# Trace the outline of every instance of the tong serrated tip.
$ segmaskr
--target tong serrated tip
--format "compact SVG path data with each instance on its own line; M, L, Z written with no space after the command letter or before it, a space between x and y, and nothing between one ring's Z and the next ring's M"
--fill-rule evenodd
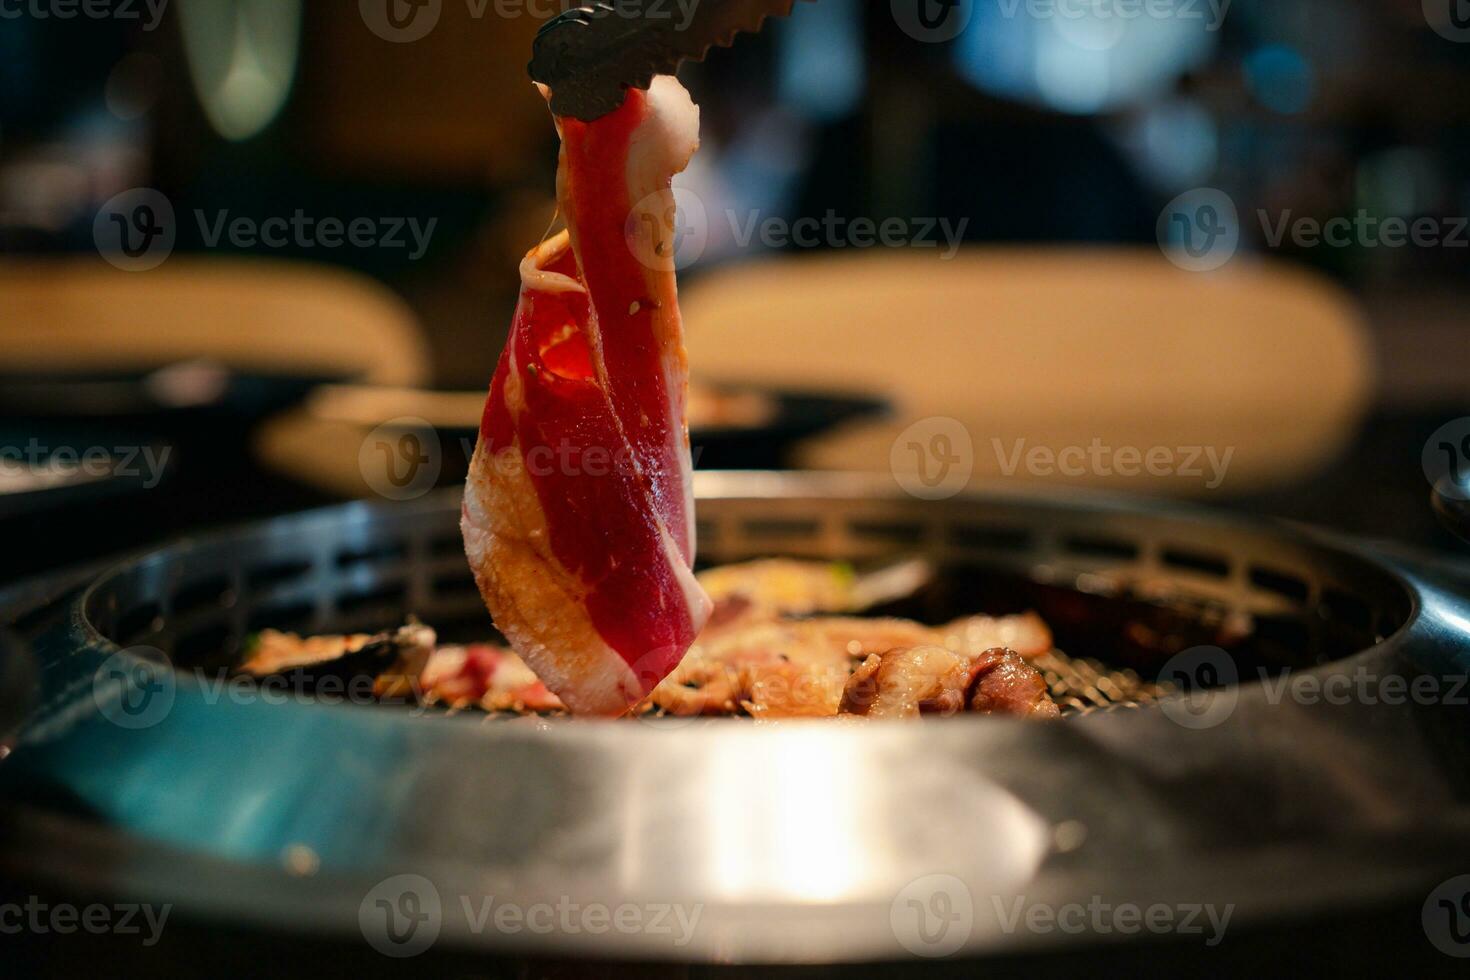
M550 88L553 113L591 121L621 107L629 88L647 89L657 74L673 74L684 60L702 61L713 47L731 47L739 34L759 32L768 17L789 15L796 0L696 0L686 8L667 0L615 0L576 7L549 20L538 32L529 69L532 79Z

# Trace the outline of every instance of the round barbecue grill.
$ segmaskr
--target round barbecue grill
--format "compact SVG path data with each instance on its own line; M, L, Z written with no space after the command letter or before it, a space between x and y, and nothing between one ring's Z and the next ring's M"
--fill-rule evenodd
M1108 936L1018 926L1010 909L1083 903L1231 907L1230 930L1266 929L1300 917L1421 900L1443 881L1470 870L1470 732L1459 679L1470 672L1470 582L1451 570L1301 529L1089 497L963 497L937 502L906 498L890 482L850 476L702 473L697 478L700 559L710 564L781 555L871 564L917 555L939 570L930 585L893 612L935 622L963 613L1038 610L1055 632L1059 653L1040 664L1067 717L1052 725L973 715L908 725L758 724L736 719L575 722L433 714L313 691L282 700L222 678L252 631L372 632L417 616L452 641L492 635L459 544L457 494L396 506L348 505L175 543L91 577L35 583L6 594L7 618L41 663L39 706L0 776L1 872L173 905L201 920L291 929L377 948L388 908L425 911L438 952L702 963L793 964L1020 955L1085 947ZM507 928L474 914L486 896L522 908L561 903L699 908L692 932Z

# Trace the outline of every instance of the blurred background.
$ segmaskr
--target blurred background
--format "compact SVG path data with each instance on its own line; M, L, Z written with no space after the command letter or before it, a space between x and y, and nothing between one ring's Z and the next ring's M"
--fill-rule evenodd
M1427 477L1461 465L1470 434L1470 23L1454 0L820 0L680 74L702 108L704 148L679 184L681 288L696 386L692 423L698 466L804 466L888 471L909 492L938 497L971 483L1018 491L1038 483L1190 498L1440 549L1459 547L1433 520ZM126 548L186 530L363 495L402 499L459 479L516 299L518 261L554 221L555 131L524 70L536 30L567 4L549 0L91 0L2 0L0 27L0 522L10 542L0 578Z

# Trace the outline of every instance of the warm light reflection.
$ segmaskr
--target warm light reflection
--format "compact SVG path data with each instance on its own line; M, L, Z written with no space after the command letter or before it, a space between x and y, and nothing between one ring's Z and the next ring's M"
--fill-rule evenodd
M717 825L712 839L722 842L716 850L716 889L732 898L770 892L769 897L814 901L831 900L852 891L864 869L851 857L864 851L863 822L868 816L861 794L862 777L855 758L831 735L809 730L768 738L717 741L707 775L717 803L711 808ZM771 793L751 793L750 781L764 773Z
M1017 888L1034 875L1050 844L1048 824L1010 793L940 752L927 759L915 751L909 733L872 725L862 753L852 733L799 724L761 737L713 740L705 780L711 799L712 889L729 900L827 902L883 892L892 868L926 866L961 876L983 888L997 893ZM902 736L897 742L881 736Z
M211 125L225 138L238 141L252 137L269 125L286 103L293 83L300 42L301 0L186 0L178 5L185 49L194 87Z

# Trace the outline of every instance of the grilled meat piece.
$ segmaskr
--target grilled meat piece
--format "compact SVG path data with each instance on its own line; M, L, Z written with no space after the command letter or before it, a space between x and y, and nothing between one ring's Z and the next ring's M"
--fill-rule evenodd
M707 629L677 669L653 693L648 702L673 715L724 715L742 711L764 718L836 715L853 671L864 658L892 650L935 647L949 650L968 664L998 644L1000 638L1010 638L1023 647L1025 656L1038 656L1051 648L1051 633L1034 613L1009 617L970 617L935 629L908 620L842 617L746 622Z
M1039 718L1057 718L1060 712L1050 698L1043 677L1016 652L998 647L973 656L932 645L897 649L869 656L855 671L843 690L840 712L875 719L906 719L932 714L951 715L965 710Z
M297 634L266 629L260 632L246 646L247 657L237 670L257 678L299 671L310 675L330 673L334 674L375 673L396 659L417 654L425 656L436 646L437 638L433 630L414 621L395 630L375 635L360 634L301 637Z

